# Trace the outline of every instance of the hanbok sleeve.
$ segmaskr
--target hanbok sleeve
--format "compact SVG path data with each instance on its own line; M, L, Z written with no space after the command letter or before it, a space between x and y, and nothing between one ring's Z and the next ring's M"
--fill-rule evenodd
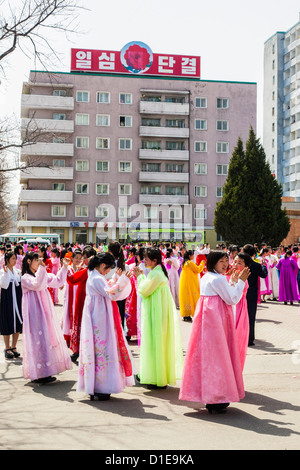
M215 290L216 294L220 296L225 303L229 305L235 305L242 299L243 291L245 286L245 282L240 279L238 281L236 284L232 285L229 284L225 276L219 275L213 282L213 289Z
M53 273L48 273L47 287L54 288L58 288L63 286L66 282L68 270L68 268L64 266L58 271L57 275L51 274Z
M4 269L3 268L0 272L0 288L5 289L7 289L10 283L10 277L9 273L4 271Z
M153 294L158 287L162 284L163 280L162 276L164 276L165 277L163 273L158 272L151 276L146 277L143 273L137 277L137 281L138 291L140 293L142 297L147 297Z
M35 276L27 274L23 275L21 279L21 285L23 289L29 290L40 291L45 289L49 286L47 286L48 278L46 268L42 266L39 266Z
M205 262L203 261L202 260L200 264L199 265L199 266L192 261L190 261L189 264L190 269L195 273L199 273L198 274L202 272L205 266Z
M120 277L115 273L113 277L108 283L108 287L105 288L105 291L109 298L114 301L118 300L122 300L126 298L130 295L131 291L131 283L128 277L124 274L123 273Z

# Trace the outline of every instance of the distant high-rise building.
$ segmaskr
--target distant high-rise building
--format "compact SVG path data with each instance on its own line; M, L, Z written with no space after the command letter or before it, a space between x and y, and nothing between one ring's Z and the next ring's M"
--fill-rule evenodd
M277 32L265 42L264 49L264 103L263 132L263 145L273 174L283 186L283 196L300 203L300 15L299 22L292 27L286 32Z

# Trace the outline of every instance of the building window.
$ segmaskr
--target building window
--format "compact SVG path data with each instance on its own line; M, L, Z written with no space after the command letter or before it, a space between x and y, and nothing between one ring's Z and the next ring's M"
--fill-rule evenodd
M110 140L109 138L97 137L96 140L96 148L99 149L109 149L110 147Z
M143 139L142 144L142 149L160 150L161 150L161 141L144 141Z
M144 207L144 218L147 219L157 219L157 207Z
M119 161L119 172L132 172L132 162L128 161Z
M219 131L228 131L229 129L229 121L225 120L217 120L216 123L216 130Z
M66 114L60 113L54 113L53 115L53 119L56 120L66 120Z
M76 183L76 185L75 190L76 194L85 194L85 195L89 193L89 184L87 183Z
M161 163L142 163L142 171L145 172L161 172Z
M183 173L184 169L184 164L176 164L166 163L165 170L167 172L179 173Z
M195 129L198 130L207 130L207 120L205 119L195 119Z
M195 186L195 190L194 193L195 197L207 197L207 187L205 186Z
M65 144L63 143L65 143L65 139L64 137L60 137L54 136L53 139L53 143Z
M95 217L99 218L102 217L108 217L109 215L109 207L103 206L97 206L99 207L95 207Z
M132 193L132 184L119 184L118 187L118 195L131 195Z
M58 96L65 97L66 95L66 90L53 90L53 96Z
M185 128L185 120L183 119L166 119L166 127L184 128Z
M194 218L196 219L200 219L204 220L207 219L207 209L203 209L195 208L194 211Z
M219 175L227 175L228 173L228 165L224 164L217 164L216 167L216 174Z
M109 184L103 184L97 183L96 186L96 194L99 195L108 195L109 193Z
M65 217L66 215L66 206L62 205L52 205L51 208L51 213L52 217Z
M77 113L76 116L76 125L89 125L89 114Z
M207 173L207 164L205 163L195 163L194 166L194 173L200 175L206 175Z
M89 92L87 91L77 91L76 96L76 101L79 102L89 102Z
M55 191L65 191L65 183L53 183L52 188Z
M146 186L142 185L141 188L141 194L158 195L162 194L161 190L161 186Z
M119 150L131 150L132 148L132 139L119 139Z
M182 208L180 207L176 207L174 208L169 208L169 219L181 219L182 221Z
M217 98L217 109L228 109L229 107L229 99L227 98Z
M131 208L127 206L119 206L118 211L118 217L121 218L130 218L131 216Z
M88 217L88 206L80 206L76 205L75 208L75 217Z
M119 96L119 103L122 104L132 104L132 94L130 93L120 93Z
M96 117L96 124L97 126L106 127L110 126L110 115L97 114Z
M109 170L109 161L97 161L96 164L96 171L99 172L108 172Z
M181 141L166 141L166 150L181 150L179 151L185 150L185 143Z
M97 104L98 103L109 104L110 102L110 93L108 92L97 92L96 97Z
M132 116L119 116L119 126L122 127L132 127Z
M76 171L89 171L89 161L87 160L76 160Z
M165 193L167 195L175 196L176 195L184 195L184 187L182 186L166 186Z
M54 159L53 162L53 166L56 167L65 167L65 160L63 159Z
M80 148L85 149L89 148L89 138L87 137L76 137L76 148Z
M198 108L207 108L207 98L205 97L196 97L195 100L195 107Z
M195 141L194 144L194 148L195 152L207 152L207 142L205 141Z
M227 142L217 142L216 145L216 152L219 153L228 153L229 151L229 143Z
M223 188L222 186L218 186L217 188L216 186L216 197L221 198L223 197Z

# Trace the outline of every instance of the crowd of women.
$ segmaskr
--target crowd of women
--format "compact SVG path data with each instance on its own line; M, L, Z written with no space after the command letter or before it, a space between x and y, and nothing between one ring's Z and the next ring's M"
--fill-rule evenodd
M127 386L142 385L152 389L163 388L181 381L179 399L204 403L209 412L224 412L230 403L244 398L243 370L252 329L249 294L252 265L264 267L255 282L255 304L271 299L288 303L299 302L300 246L280 247L275 250L265 245L259 248L250 244L242 248L221 245L212 250L207 245L189 251L183 243L171 243L122 246L117 240L106 245L96 245L25 246L11 244L1 247L0 268L0 333L4 339L6 359L11 360L19 357L18 340L22 333L22 363L24 379L41 384L55 381L57 374L72 369L75 363L78 367L77 391L102 400L108 400L111 394L119 393ZM180 320L192 322L187 351L184 359L181 341ZM136 340L140 350L139 371L135 366L129 343L132 339ZM63 299L62 318L58 316L55 306L59 301L59 290Z

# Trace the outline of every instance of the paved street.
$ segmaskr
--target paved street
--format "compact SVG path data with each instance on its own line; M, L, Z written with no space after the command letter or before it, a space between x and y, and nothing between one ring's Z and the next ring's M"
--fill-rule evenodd
M48 385L33 385L22 378L22 360L4 361L2 337L0 359L1 449L29 450L33 449L66 450L168 450L175 449L179 452L188 450L215 449L281 449L299 449L300 435L300 305L289 306L270 301L258 307L256 330L256 346L249 349L244 374L246 396L244 400L230 405L226 414L210 415L202 404L178 401L179 384L160 391L148 390L142 386L129 387L121 394L112 396L108 402L90 401L88 397L76 392L77 366L59 376L57 381ZM184 349L185 351L192 325L180 321ZM138 369L139 351L136 342L129 342ZM56 306L57 312L61 315L61 306ZM18 346L21 352L21 340Z

